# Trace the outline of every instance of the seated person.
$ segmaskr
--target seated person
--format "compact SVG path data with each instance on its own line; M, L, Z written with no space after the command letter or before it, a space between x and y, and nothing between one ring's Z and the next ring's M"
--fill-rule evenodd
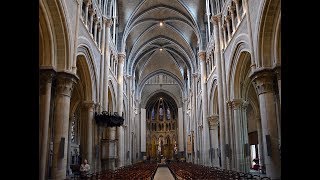
M259 160L260 159L257 158L253 159L254 164L255 163L252 168L253 169L258 171L259 169Z
M90 166L87 161L86 158L82 164L81 164L80 168L81 176L84 176L88 174L90 170Z

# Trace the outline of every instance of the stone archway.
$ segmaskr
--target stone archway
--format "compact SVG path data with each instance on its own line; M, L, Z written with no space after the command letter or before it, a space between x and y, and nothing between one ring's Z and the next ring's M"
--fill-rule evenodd
M147 148L147 156L152 160L160 160L158 158L173 159L173 150L174 152L173 146L172 137L177 136L177 132L178 112L178 108L176 103L174 99L169 95L162 92L154 94L152 97L150 97L146 105L146 121L147 127L146 125L147 136L153 137L152 139L147 139L147 144L151 144L151 148ZM154 137L158 137L156 140Z

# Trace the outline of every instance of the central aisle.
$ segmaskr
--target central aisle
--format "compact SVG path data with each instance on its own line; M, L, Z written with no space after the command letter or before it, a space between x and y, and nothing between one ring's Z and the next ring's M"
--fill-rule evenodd
M174 178L169 169L167 168L169 167L158 167L158 168L154 177L154 180L174 180Z

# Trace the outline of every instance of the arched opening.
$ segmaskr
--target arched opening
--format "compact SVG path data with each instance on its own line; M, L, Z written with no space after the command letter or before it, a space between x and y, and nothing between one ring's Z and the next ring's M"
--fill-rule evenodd
M89 163L92 163L92 152L93 144L88 142L88 135L93 137L93 125L88 126L89 118L89 113L93 113L88 110L87 102L92 102L92 85L90 73L89 68L87 62L87 57L83 55L78 55L76 61L77 72L76 73L79 78L79 80L72 91L70 104L69 123L68 157L67 162L67 175L74 173L79 170L80 165L84 159L87 159ZM91 127L90 131L89 132L88 127Z
M176 103L172 97L165 93L161 92L153 95L148 101L146 107L146 112L147 136L153 137L152 140L147 138L146 142L147 146L147 156L150 160L154 161L162 159L171 160L174 158L174 145L173 141L170 137L177 136L177 128L175 125L178 119L178 108ZM154 137L159 137L155 140ZM148 128L149 125L152 128Z
M230 122L230 128L234 129L234 134L230 135L234 138L234 145L232 146L234 155L238 158L234 160L235 168L240 171L249 172L250 168L252 168L252 159L258 156L258 152L255 151L258 143L256 142L249 142L249 124L251 129L250 138L257 138L257 133L255 133L255 121L249 121L248 117L251 117L252 109L249 101L249 97L257 101L258 97L254 90L252 82L250 76L251 71L250 67L251 63L251 57L250 52L244 51L239 48L234 57L234 65L232 71L231 77L231 81L234 81L230 85L231 89L232 109L231 111L232 115ZM252 143L253 146L250 146L250 143ZM241 47L240 45L237 47ZM254 149L250 148L254 147Z

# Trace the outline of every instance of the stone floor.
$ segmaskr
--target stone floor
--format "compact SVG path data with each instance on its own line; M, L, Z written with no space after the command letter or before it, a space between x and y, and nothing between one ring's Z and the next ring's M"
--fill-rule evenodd
M168 167L162 166L163 167L158 167L158 168L154 177L154 180L174 180L174 178L170 171Z

